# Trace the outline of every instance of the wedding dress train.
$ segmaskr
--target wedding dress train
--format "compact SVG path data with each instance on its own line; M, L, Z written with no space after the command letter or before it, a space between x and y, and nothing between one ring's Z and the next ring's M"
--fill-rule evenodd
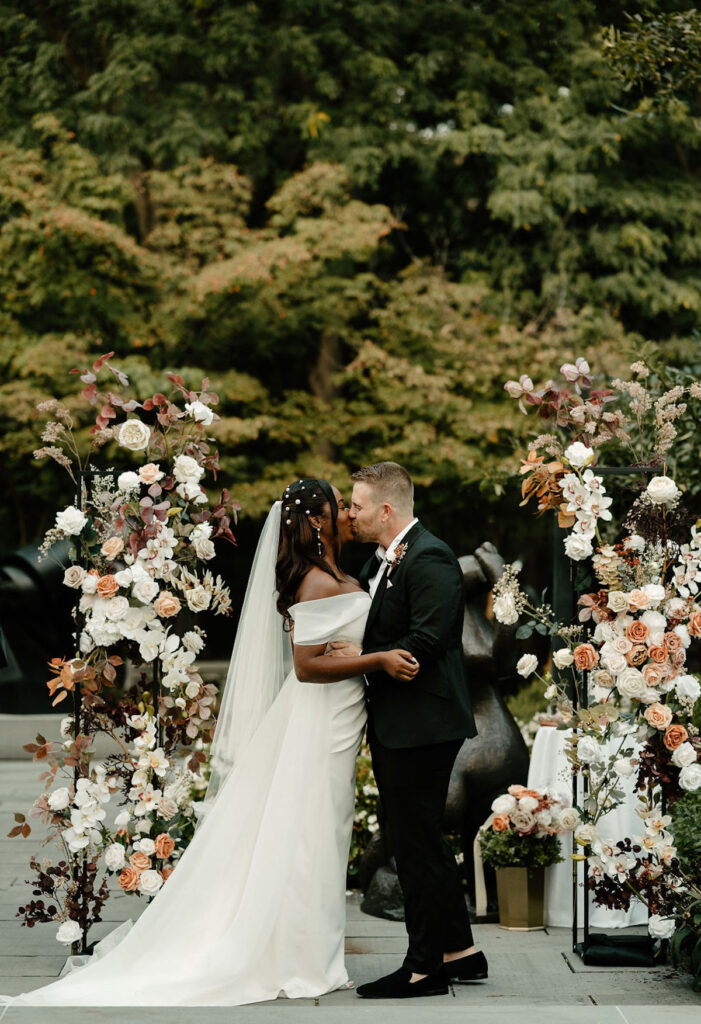
M345 878L353 820L356 757L365 725L364 680L358 677L328 684L301 683L292 672L246 746L170 878L133 925L113 948L62 978L30 993L0 999L7 1006L110 1005L238 1005L277 998L316 996L348 984L344 962ZM291 608L296 644L310 645L343 638L361 644L371 598L362 591L297 604Z

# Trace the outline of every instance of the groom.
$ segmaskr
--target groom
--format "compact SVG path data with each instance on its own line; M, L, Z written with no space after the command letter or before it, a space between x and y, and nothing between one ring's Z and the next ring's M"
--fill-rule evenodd
M394 998L447 994L449 981L476 981L487 977L487 959L475 950L460 877L453 853L441 829L451 770L464 738L476 736L463 660L461 641L464 607L461 569L451 549L419 524L413 513L413 485L409 474L395 462L381 462L355 472L350 516L356 540L379 545L361 572L360 582L373 597L363 640L363 653L402 648L410 651L421 666L411 683L398 682L380 671L367 676L368 731L373 766L383 808L386 840L395 858L404 899L409 948L400 970L358 988L358 995L367 998Z

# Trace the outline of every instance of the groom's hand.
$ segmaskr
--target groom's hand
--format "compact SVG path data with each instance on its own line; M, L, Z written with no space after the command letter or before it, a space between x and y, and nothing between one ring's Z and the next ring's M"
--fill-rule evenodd
M356 657L361 655L361 648L349 641L335 641L328 644L326 653L333 656L337 656Z

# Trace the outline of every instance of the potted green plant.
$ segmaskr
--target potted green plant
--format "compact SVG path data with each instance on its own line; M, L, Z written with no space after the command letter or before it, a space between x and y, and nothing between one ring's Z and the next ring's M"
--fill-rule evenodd
M558 795L513 784L505 794L496 798L492 805L492 813L480 830L479 841L483 862L494 868L496 872L500 925L505 928L519 930L535 930L543 927L544 895L544 868L563 860L559 835L573 830L580 821L576 810L564 806Z

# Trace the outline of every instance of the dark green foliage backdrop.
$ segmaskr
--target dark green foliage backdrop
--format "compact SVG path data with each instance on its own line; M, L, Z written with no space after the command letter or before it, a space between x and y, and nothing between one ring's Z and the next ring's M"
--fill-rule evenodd
M462 553L489 536L512 558L525 545L536 562L547 547L517 511L513 449L523 443L524 419L502 390L503 380L525 371L540 382L578 354L607 372L620 372L647 337L662 347L667 362L695 364L700 300L701 198L698 187L698 25L683 3L516 2L347 2L340 0L233 3L211 0L47 0L0 5L0 292L0 462L6 486L0 521L0 543L6 551L37 538L60 497L56 470L31 461L37 438L36 400L71 387L65 371L97 351L115 350L142 391L163 386L165 370L176 369L194 383L207 372L221 397L222 474L250 517L257 518L291 476L323 472L342 485L350 468L378 458L397 458L416 475L422 515ZM671 68L659 60L681 16L688 21Z

